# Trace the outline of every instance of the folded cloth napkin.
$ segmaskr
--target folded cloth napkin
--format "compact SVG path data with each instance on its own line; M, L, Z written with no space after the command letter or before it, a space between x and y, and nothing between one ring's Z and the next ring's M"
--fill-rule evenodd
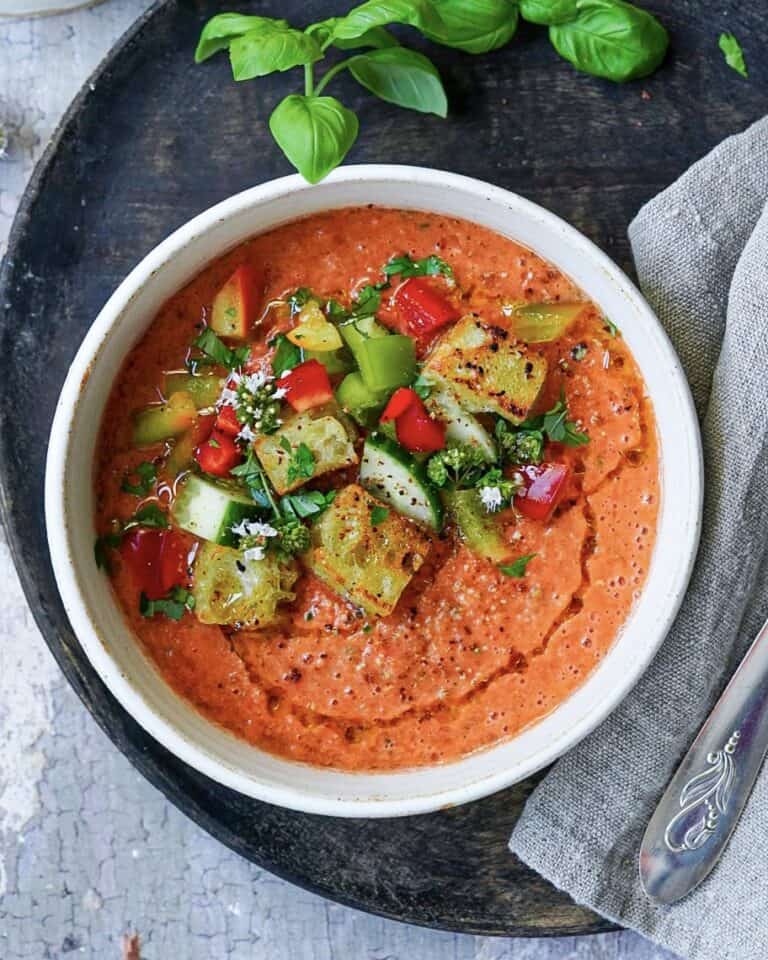
M656 907L644 896L638 880L638 851L645 827L669 779L768 612L768 198L768 116L743 133L728 139L640 211L628 230L641 287L671 337L687 373L702 424L706 474L703 537L689 590L672 630L646 674L621 705L589 738L558 762L531 797L510 841L510 850L578 901L691 960L765 960L768 954L768 768L764 769L741 821L719 865L696 891L672 907Z

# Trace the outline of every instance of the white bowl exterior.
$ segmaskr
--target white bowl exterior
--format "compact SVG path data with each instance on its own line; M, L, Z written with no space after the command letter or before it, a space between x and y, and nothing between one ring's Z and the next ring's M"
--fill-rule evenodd
M55 574L69 619L86 653L103 681L129 713L169 750L206 775L249 796L303 811L340 816L392 816L424 812L474 799L503 788L544 767L590 732L620 702L642 673L667 632L687 586L699 536L703 474L698 426L686 380L670 343L646 302L624 274L584 236L555 216L512 193L468 178L423 168L373 165L342 168L312 188L297 176L270 182L232 197L184 225L150 253L123 282L97 317L73 362L57 407L49 447L46 481L46 521ZM584 684L552 713L513 738L453 763L392 773L349 773L290 762L249 746L205 719L169 688L127 627L111 590L93 564L93 457L104 405L126 355L152 321L161 305L213 260L243 240L289 221L328 209L369 203L435 212L465 218L521 242L561 268L617 323L641 370L655 407L661 454L662 490L656 545L646 586L614 645Z

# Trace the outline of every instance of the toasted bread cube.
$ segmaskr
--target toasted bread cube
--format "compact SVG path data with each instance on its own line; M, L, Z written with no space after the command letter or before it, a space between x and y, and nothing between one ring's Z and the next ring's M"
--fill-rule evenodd
M312 529L313 546L304 559L309 569L336 592L371 615L386 616L393 611L403 591L413 575L422 565L431 545L429 538L423 531L390 508L384 519L374 525L371 516L373 509L384 506L356 483L343 488Z
M195 614L201 622L209 624L243 625L252 628L266 627L279 619L279 604L293 600L295 595L291 590L298 576L298 570L295 563L280 563L274 554L266 554L262 560L245 560L243 551L206 542L199 547L194 568L194 582Z
M424 373L445 384L468 412L493 412L516 424L523 422L528 416L546 378L547 362L541 353L516 340L511 328L499 322L490 323L474 315L466 315L445 334L434 349L425 366Z
M254 449L275 490L280 494L287 493L328 472L355 464L358 460L348 430L340 420L331 416L315 417L308 411L288 419L277 433L262 437L255 442ZM301 444L305 444L312 453L311 476L296 473L296 456Z

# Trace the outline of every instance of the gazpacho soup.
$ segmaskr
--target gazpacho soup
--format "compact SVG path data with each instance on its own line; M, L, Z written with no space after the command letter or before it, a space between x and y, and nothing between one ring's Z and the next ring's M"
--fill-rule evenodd
M472 223L440 215L369 206L317 214L258 235L216 261L165 304L125 362L111 393L102 423L95 464L97 561L107 571L127 622L168 683L208 718L254 745L284 757L343 770L391 770L450 761L514 735L552 710L580 685L610 648L644 585L654 544L659 492L656 429L642 377L620 333L621 317L608 317L554 266L519 244Z

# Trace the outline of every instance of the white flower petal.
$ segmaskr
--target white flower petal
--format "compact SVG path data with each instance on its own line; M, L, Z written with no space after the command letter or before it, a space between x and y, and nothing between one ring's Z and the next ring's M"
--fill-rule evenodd
M262 546L257 546L246 549L243 554L243 555L246 562L263 560L265 555L265 548Z
M502 506L503 500L500 488L496 486L484 486L479 489L480 500L485 507L487 511L492 512L496 511Z

